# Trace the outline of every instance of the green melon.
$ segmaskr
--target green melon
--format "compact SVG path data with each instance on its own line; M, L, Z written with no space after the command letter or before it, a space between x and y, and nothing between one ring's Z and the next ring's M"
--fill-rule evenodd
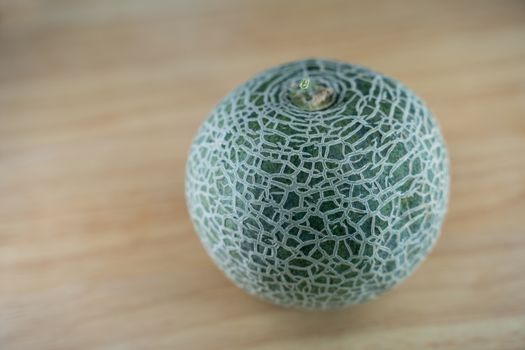
M366 301L390 289L408 276L427 255L437 239L447 206L449 182L448 157L442 136L436 122L423 102L400 82L360 66L328 60L310 59L285 64L265 71L238 87L220 102L200 128L193 142L187 163L186 197L191 218L205 248L214 261L236 285L266 300L280 305L310 309L336 308Z

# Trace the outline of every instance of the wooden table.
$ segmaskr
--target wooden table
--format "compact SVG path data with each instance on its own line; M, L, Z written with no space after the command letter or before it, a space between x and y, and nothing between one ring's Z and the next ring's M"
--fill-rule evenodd
M4 1L0 3L0 350L97 349L525 349L525 5L523 1L350 2L305 1L110 1ZM262 69L287 61L312 56L333 58L363 64L402 80L424 97L439 119L450 150L452 165L451 207L440 240L427 261L404 284L375 301L340 311L312 313L283 309L259 301L233 286L208 259L191 225L184 202L184 164L192 136L215 103L231 89Z

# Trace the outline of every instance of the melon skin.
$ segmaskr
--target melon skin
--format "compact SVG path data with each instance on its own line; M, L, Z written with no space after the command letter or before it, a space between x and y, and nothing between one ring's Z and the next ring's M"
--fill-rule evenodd
M206 250L216 264L237 286L265 300L279 305L307 309L339 308L371 299L399 284L424 260L436 241L446 212L449 188L449 165L446 147L437 123L423 101L398 81L360 66L331 60L308 59L281 65L259 74L237 88L220 102L201 126L192 143L186 170L186 200L194 226ZM297 102L296 96L306 91L305 85L325 87L331 95L315 110Z

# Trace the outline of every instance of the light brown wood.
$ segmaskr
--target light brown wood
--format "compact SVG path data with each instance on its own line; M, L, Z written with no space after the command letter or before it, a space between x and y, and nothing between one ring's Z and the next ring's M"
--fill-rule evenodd
M525 349L525 3L521 1L350 2L344 1L110 1L4 1L0 3L0 349L405 349ZM283 309L259 301L233 286L208 259L189 221L184 198L184 164L190 141L198 126L221 97L255 73L282 62L313 56L334 58L365 65L402 80L426 100L439 119L451 153L452 183L450 209L440 240L427 261L401 286L372 302L342 311L311 313Z

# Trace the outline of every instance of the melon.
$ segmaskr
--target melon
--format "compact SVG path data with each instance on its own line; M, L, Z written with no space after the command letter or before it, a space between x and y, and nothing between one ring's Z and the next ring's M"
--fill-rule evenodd
M358 65L323 59L307 59L281 65L262 72L238 87L221 101L202 124L193 140L186 167L186 201L193 224L207 252L218 266L237 286L267 301L280 305L305 309L339 308L371 299L399 284L424 260L437 240L447 207L449 187L449 163L444 140L436 121L422 100L398 81Z

